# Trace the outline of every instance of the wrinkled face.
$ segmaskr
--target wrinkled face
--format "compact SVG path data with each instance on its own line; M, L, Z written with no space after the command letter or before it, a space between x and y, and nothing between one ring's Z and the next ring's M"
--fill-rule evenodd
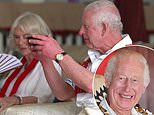
M96 25L93 20L92 17L92 15L93 13L89 11L85 12L84 13L82 19L82 25L80 29L80 33L79 31L80 36L82 36L85 42L85 43L87 46L88 47L92 49L101 49L98 47L102 45L101 39L102 41L102 32L101 34L102 30L102 26L96 26Z
M145 91L144 82L143 74L144 66L142 63L137 60L133 59L135 60L125 60L120 62L117 68L117 70L112 79L111 83L109 84L108 97L109 103L113 110L131 110L138 102L141 96L144 92Z
M14 36L13 34L15 42L17 47L18 47L21 52L23 56L29 55L31 52L29 45L28 40L25 36L28 34L24 32L20 27L16 27L15 29Z

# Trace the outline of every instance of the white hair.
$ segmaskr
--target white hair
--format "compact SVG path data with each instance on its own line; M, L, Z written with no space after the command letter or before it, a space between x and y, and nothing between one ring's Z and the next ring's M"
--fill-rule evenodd
M93 17L94 23L98 25L99 23L99 25L103 23L108 23L108 24L112 30L120 33L122 32L123 24L122 24L120 15L118 10L113 2L108 0L100 0L96 1L91 3L92 4L87 5L84 11L84 12L89 11L94 11L93 13Z
M50 29L42 18L38 15L34 13L28 12L26 12L22 14L18 17L17 17L12 26L9 34L8 41L7 46L8 44L7 48L5 52L10 53L8 52L12 51L12 49L16 50L15 42L13 37L14 37L16 27L20 27L23 31L29 34L35 34L48 35L52 35L51 31L50 30Z
M125 58L132 56L136 56L134 57L137 58L140 62L144 64L144 76L143 74L144 78L144 86L147 87L150 81L149 67L146 60L143 55L139 53L132 50L123 49L119 49L116 53L117 54L114 54L108 62L106 69L104 73L104 75L107 79L112 80L113 75L116 71L117 66L120 61L120 59Z

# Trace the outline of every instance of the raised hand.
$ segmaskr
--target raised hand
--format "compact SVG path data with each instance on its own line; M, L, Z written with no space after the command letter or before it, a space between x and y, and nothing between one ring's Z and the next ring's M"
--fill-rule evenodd
M43 60L41 59L45 56L52 59L52 60L56 60L55 59L56 54L63 52L63 50L54 38L50 36L38 35L35 35L31 36L38 39L29 39L29 42L31 46L31 50L33 51L33 55L39 59ZM33 44L38 44L34 46Z

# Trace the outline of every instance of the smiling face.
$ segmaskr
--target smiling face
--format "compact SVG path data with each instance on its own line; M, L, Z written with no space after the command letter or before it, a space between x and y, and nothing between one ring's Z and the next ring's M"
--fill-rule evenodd
M140 62L138 58L132 57L128 57L120 59L119 58L119 62L117 66L115 71L116 71L113 75L111 83L108 83L107 86L109 87L108 92L108 98L110 107L115 111L128 111L132 109L138 102L145 90L144 83L144 64Z
M28 34L24 32L21 28L17 26L15 29L13 37L15 41L15 43L18 48L22 54L24 56L26 56L32 53L31 52L29 45L27 37L26 39L25 36L26 35Z

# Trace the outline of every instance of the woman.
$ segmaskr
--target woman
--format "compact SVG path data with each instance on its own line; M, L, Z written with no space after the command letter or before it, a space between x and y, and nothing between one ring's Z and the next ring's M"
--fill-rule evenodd
M30 46L28 42L28 37L31 35L36 34L47 35L51 35L50 29L48 27L41 17L36 14L27 12L21 15L17 18L12 26L9 36L10 40L14 40L15 44L23 56L21 59L22 64L24 65L10 72L10 73L3 82L2 87L1 85L0 100L0 111L12 105L21 104L31 103L35 103L40 102L38 103L53 101L54 97L48 84L46 80L44 72L42 66L40 62L36 60L32 54L32 51L30 50ZM60 74L61 69L59 65L54 61L53 62L53 67L54 69L59 71ZM10 42L10 45L12 45L12 42Z

